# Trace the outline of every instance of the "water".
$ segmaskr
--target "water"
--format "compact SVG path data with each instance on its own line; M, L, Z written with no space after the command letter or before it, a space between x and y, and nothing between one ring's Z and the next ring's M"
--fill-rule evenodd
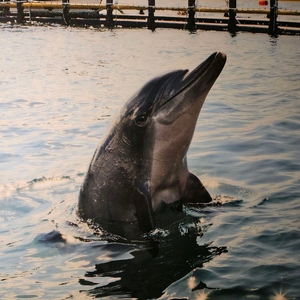
M273 39L266 35L241 33L234 37L225 32L198 32L192 35L185 31L173 30L158 30L153 33L147 30L103 30L66 28L53 26L35 27L1 25L0 72L0 135L1 139L0 158L0 299L89 299L100 297L107 299L300 299L300 231L299 226L300 204L300 158L299 154L300 134L300 37L281 36ZM217 199L218 205L188 210L183 214L173 212L176 222L169 228L158 228L152 235L160 244L158 252L148 249L144 243L132 243L108 242L97 228L92 228L76 219L76 208L78 193L85 171L99 140L122 101L151 77L178 68L193 68L215 50L224 50L228 56L227 64L209 95L201 112L188 159L190 170L199 176L211 194Z

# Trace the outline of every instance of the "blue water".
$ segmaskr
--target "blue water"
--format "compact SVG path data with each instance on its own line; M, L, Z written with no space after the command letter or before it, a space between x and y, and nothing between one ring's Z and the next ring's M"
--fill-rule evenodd
M59 26L20 26L1 25L0 36L0 139L0 299L89 299L102 297L108 299L300 299L300 153L300 37L281 36L271 39L268 35L241 33L234 37L225 32L198 32L194 34L177 30L158 30L153 33L147 30L109 30L63 28ZM159 250L155 254L143 244L107 240L98 229L81 222L76 216L78 193L84 174L99 140L122 101L153 76L178 68L193 68L213 52L218 50L226 51L228 59L226 66L210 93L202 109L188 158L190 170L200 177L218 205L188 210L173 216L177 221L169 228L158 228L152 234L159 242Z

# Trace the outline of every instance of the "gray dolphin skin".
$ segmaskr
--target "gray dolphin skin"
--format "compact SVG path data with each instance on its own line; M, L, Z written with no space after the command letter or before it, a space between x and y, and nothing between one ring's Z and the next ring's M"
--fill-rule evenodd
M125 228L129 224L141 234L150 231L155 228L155 213L164 205L178 202L183 204L196 203L207 203L211 201L211 197L199 179L188 171L186 155L191 142L200 111L207 95L225 65L226 55L221 52L215 52L189 74L187 70L177 70L153 79L146 84L123 104L95 152L86 175L79 194L78 211L79 216L85 220L90 219L96 222L104 229L109 232L120 235L126 235Z

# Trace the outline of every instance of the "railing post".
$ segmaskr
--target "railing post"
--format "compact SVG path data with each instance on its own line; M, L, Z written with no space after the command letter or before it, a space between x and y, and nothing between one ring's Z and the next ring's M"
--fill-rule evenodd
M155 20L154 16L155 8L154 10L155 4L155 0L148 0L148 14L147 25L148 29L152 30L153 32L155 29Z
M114 26L113 21L113 11L112 7L113 3L113 0L106 0L106 8L107 12L106 19L106 27L111 28L111 30Z
M22 3L23 5L23 1L22 0L18 0L17 3L17 22L19 23L23 23L24 21L24 9Z
M269 34L273 36L275 36L277 32L278 27L277 24L277 16L278 4L277 0L271 0L270 3L270 13L269 30Z
M192 32L195 31L196 27L195 26L195 9L194 11L195 5L195 0L188 0L188 30Z
M236 14L235 10L237 5L236 4L236 0L229 0L229 14L228 27L228 31L232 33L235 33L236 31Z
M65 25L69 25L70 18L69 13L70 9L69 4L69 0L62 0L63 8L63 21Z

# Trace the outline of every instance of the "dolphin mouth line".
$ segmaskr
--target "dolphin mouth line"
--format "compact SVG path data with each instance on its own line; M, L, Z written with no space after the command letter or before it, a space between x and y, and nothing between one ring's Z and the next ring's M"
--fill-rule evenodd
M186 74L183 79L183 86L168 99L164 102L162 103L160 107L161 107L168 103L169 102L182 92L192 85L209 70L210 70L213 65L215 64L217 65L216 71L218 71L214 77L211 86L217 78L221 72L225 64L226 60L226 54L222 52L215 52L212 54L192 71L187 73ZM206 81L209 82L210 80Z

